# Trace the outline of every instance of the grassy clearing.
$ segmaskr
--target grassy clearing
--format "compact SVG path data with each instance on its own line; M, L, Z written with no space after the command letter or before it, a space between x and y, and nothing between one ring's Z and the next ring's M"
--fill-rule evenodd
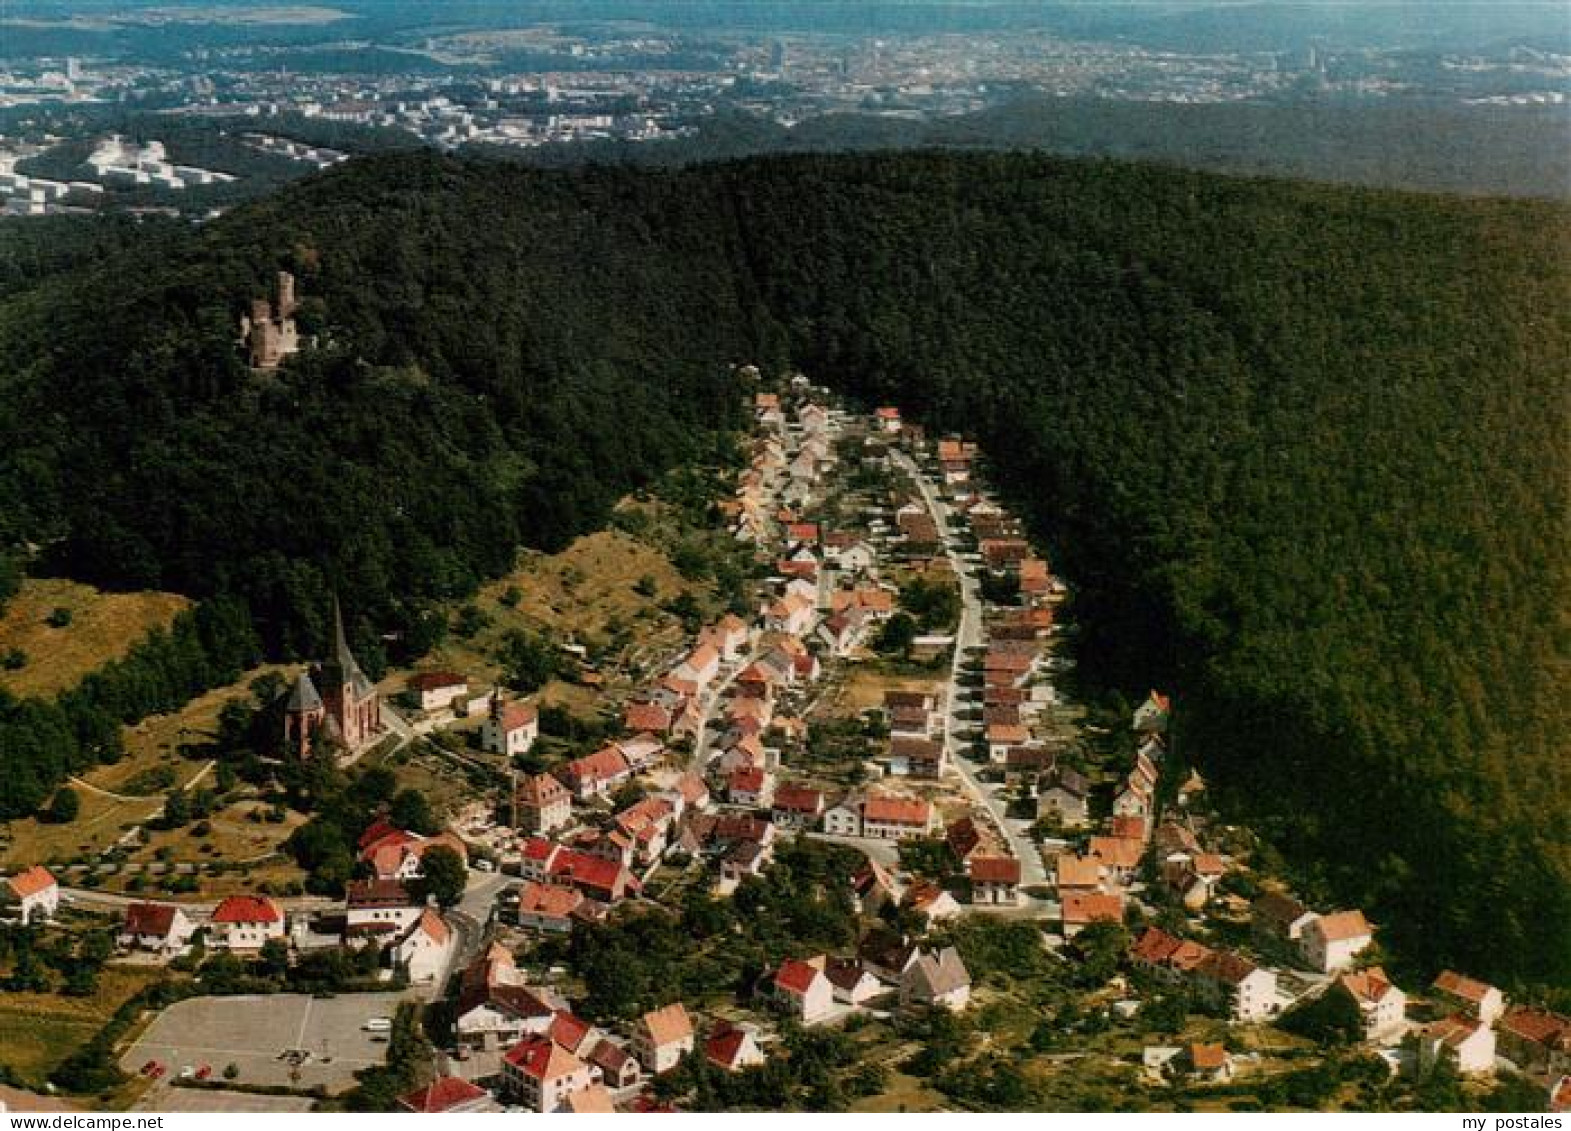
M610 648L601 667L607 669L607 686L597 691L558 681L545 687L540 701L558 703L578 714L591 716L605 696L624 692L640 669L674 652L686 640L681 621L662 606L686 592L703 602L706 586L685 581L661 551L620 531L608 530L582 536L557 555L522 552L516 570L484 586L471 603L482 615L484 626L465 639L454 632L416 666L424 670L452 670L465 674L476 688L499 681L503 675L497 656L508 634L517 631L544 633L554 640L576 642L592 649ZM392 672L382 686L387 694L402 691L409 671Z
M299 665L264 665L247 672L234 683L213 690L192 700L177 712L151 717L121 731L126 754L115 764L100 767L83 776L85 781L111 792L138 793L137 779L163 768L172 770L175 782L187 781L197 765L180 756L181 746L202 745L216 736L219 713L230 700L250 698L249 684L263 673L274 672L287 679L296 675Z
M163 970L109 966L100 975L98 992L88 998L71 998L52 994L12 993L0 995L0 1062L19 1073L32 1084L41 1085L48 1073L97 1032L121 1004L149 984L165 977Z
M108 849L132 826L142 823L161 808L162 799L157 797L121 800L77 788L82 807L77 820L63 825L45 823L29 818L10 822L3 831L7 840L0 854L0 864L9 869L36 863L66 862L79 856L93 857Z
M180 595L158 592L108 593L64 579L28 579L0 614L0 656L18 649L27 659L18 671L0 671L0 686L18 697L50 697L75 685L86 675L110 661L123 657L137 641L154 629L168 626L191 602ZM70 624L53 628L47 620L57 608L70 612Z
M892 690L914 690L940 692L944 686L946 673L936 673L930 678L888 673L875 664L858 664L851 667L832 705L825 709L830 713L841 715L857 715L867 710L881 706L885 692Z

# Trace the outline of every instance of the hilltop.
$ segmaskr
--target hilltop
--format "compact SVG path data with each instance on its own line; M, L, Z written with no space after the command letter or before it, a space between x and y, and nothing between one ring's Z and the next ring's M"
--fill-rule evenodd
M363 595L354 630L369 654L419 655L432 644L431 608L507 571L519 543L551 549L604 520L614 499L674 464L702 457L740 401L733 362L793 363L857 396L892 400L933 428L977 432L995 463L995 476L1053 551L1098 645L1079 657L1091 685L1133 693L1158 683L1179 691L1178 739L1229 798L1304 862L1309 891L1369 905L1407 956L1529 982L1571 979L1571 865L1562 696L1566 596L1564 377L1571 359L1565 210L1553 204L1436 198L1021 155L916 153L768 158L678 170L586 169L557 173L407 154L351 163L189 233L71 233L84 247L50 252L55 273L13 286L0 311L0 535L45 546L45 564L89 583L246 599L274 658L306 656L322 637L332 587ZM236 344L238 314L282 266L300 278L303 329L317 341L274 374L250 373Z

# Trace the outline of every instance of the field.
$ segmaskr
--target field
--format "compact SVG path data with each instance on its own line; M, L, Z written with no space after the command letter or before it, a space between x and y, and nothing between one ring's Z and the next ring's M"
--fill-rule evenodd
M884 693L890 690L918 690L942 693L947 672L936 672L930 679L883 672L877 664L857 664L849 669L843 684L833 702L825 705L825 713L853 716L882 705Z
M96 857L119 840L127 830L157 815L170 788L213 783L211 763L186 758L179 752L185 744L199 745L214 735L220 710L231 699L249 696L249 683L267 671L289 676L295 668L270 664L250 671L234 683L198 697L177 712L155 716L123 731L126 754L116 763L91 769L73 786L82 804L78 819L62 826L29 819L14 821L8 827L9 840L0 858L5 866ZM249 819L250 812L261 807L255 800L242 798L217 811L209 820L210 832L198 838L193 824L177 830L150 832L148 843L131 854L127 862L147 866L162 854L169 864L260 860L273 854L279 844L302 820L294 813L278 825ZM246 874L201 877L201 895L221 896L264 880L279 886L302 877L288 862L269 861ZM122 873L103 884L109 890L124 890L129 873Z
M299 668L289 665L265 665L247 672L237 681L193 699L177 712L150 717L122 731L125 754L116 764L96 768L83 779L102 789L119 793L139 793L152 792L138 787L138 781L163 770L169 771L175 781L188 781L193 763L181 757L180 748L187 744L199 745L215 736L219 713L228 701L238 698L250 698L250 682L266 673L276 673L288 680Z
M63 825L45 823L29 818L14 821L5 827L6 843L0 854L0 865L12 869L33 863L65 861L78 856L95 856L112 846L130 826L139 825L161 809L162 798L117 798L77 788L81 804L78 819Z
M100 976L98 993L84 999L51 994L9 993L0 996L0 1063L40 1085L49 1072L97 1032L121 1004L149 984L165 976L162 970L107 966Z
M0 611L0 657L18 649L27 659L17 671L0 671L0 687L19 697L32 696L49 697L69 688L104 663L122 657L151 630L168 626L190 603L185 597L161 592L109 593L63 579L26 579L19 593ZM46 622L57 608L70 611L70 624L55 628Z

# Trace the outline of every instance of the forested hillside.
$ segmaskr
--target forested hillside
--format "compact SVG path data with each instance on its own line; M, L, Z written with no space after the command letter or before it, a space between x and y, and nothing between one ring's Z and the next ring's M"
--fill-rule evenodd
M536 172L415 155L360 161L175 240L36 254L60 273L13 287L0 320L0 535L43 545L46 564L96 582L245 596L271 652L301 655L320 641L329 586L352 594L361 637L396 628L395 648L418 650L433 630L424 611L506 565L517 542L551 546L598 521L615 495L700 449L737 403L732 361L794 362L850 391L899 403L934 426L975 430L1077 589L1085 671L1108 687L1170 686L1179 694L1179 740L1224 794L1303 864L1317 899L1366 903L1405 956L1509 979L1571 981L1571 822L1563 684L1568 586L1564 374L1571 370L1566 211L1547 204L1445 200L1026 156L921 154L775 158L673 171ZM296 270L319 347L272 377L248 374L234 342L234 318L279 265Z

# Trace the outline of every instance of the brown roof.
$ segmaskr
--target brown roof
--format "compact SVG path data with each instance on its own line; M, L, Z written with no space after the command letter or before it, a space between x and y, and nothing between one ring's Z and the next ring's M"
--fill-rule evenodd
M1495 987L1446 969L1434 980L1433 987L1437 991L1474 1004L1480 1004Z
M141 937L146 936L167 937L173 927L175 915L179 909L174 905L145 902L130 904L126 909L124 929L126 933Z
M1190 1060L1196 1070L1213 1070L1223 1068L1228 1060L1228 1054L1223 1044L1205 1043L1195 1043L1190 1046Z
M1018 884L1021 878L1021 862L1015 857L980 856L971 858L968 864L969 877L974 882Z

